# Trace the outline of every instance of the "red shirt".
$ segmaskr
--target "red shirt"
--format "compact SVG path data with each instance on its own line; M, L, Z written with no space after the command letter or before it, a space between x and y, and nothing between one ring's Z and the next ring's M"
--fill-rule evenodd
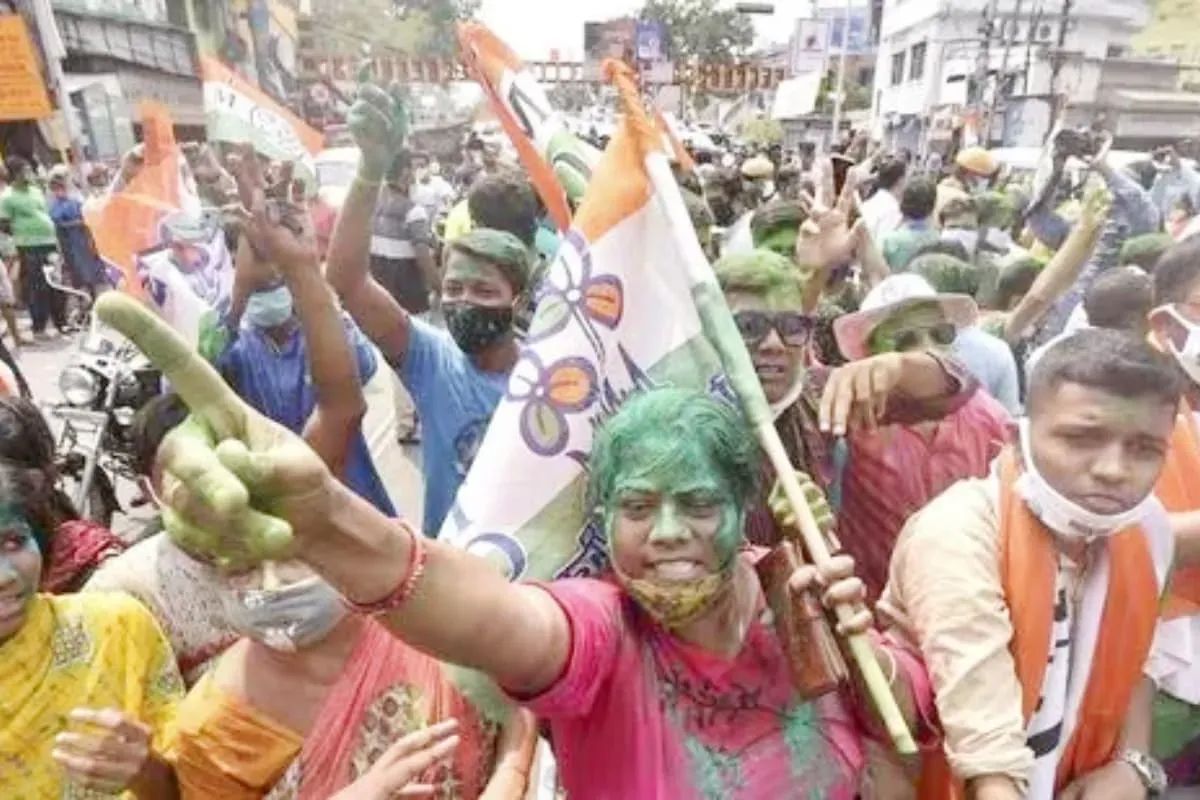
M951 359L941 360L956 389L943 398L919 401L897 397L889 402L884 426L873 432L851 432L846 438L848 456L839 472L834 454L835 439L818 432L817 411L831 369L819 368L808 371L806 389L796 404L777 419L776 426L795 465L815 479L829 494L840 495L836 533L844 552L856 558L856 574L866 582L870 599L874 603L886 583L892 549L907 518L959 479L986 476L990 464L1007 440L1011 419L1003 407L980 389L978 381L961 365ZM780 538L768 511L761 508L752 513L746 528L753 543L772 547ZM919 422L938 421L932 431L920 432Z

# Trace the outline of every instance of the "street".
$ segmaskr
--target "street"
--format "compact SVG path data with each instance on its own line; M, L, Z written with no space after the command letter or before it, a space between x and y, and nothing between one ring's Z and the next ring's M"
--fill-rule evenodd
M419 526L423 511L423 483L421 475L419 447L401 447L395 439L395 392L400 390L398 381L387 381L388 375L381 375L379 380L373 381L367 391L370 410L362 426L381 477L399 513ZM57 382L62 371L71 364L79 336L53 338L26 346L15 356L31 387L35 399L57 436L58 423L53 413L54 406L62 401ZM118 517L113 526L117 534L134 536L153 512L149 507ZM127 508L136 488L122 480L118 485L118 494L123 505ZM30 338L27 316L21 318L24 337Z

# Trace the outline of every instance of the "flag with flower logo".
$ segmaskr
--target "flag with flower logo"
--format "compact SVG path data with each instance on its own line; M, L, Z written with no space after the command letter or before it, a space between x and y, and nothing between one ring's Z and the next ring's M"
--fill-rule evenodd
M220 323L221 310L230 303L233 280L233 266L219 218L205 214L190 167L174 136L170 112L160 104L143 103L141 111L145 135L140 166L124 184L97 201L90 201L84 214L113 285L149 303L173 327L208 356L222 349L224 330Z
M494 561L512 580L596 574L606 568L606 545L585 504L587 466L595 429L635 391L661 385L688 386L733 400L716 353L704 336L693 298L693 289L669 218L650 180L649 159L667 169L663 138L643 112L639 120L626 113L594 173L582 203L546 276L528 338L472 467L441 532L441 538Z

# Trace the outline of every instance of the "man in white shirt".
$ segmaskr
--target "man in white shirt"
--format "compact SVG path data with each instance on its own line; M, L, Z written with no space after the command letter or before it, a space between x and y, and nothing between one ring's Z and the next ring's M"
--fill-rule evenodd
M882 242L883 237L897 229L903 220L899 198L903 191L908 166L901 160L888 158L881 163L877 175L877 191L862 205L861 214L870 233L876 242Z
M416 204L422 207L430 220L436 220L441 212L448 209L456 196L455 190L441 175L440 165L436 162L423 164L418 160L414 172L415 180L412 191L412 198Z

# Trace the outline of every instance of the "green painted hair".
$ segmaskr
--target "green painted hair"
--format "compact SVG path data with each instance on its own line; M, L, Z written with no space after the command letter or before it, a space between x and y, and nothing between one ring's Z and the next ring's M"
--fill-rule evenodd
M726 293L743 293L761 297L777 308L799 308L802 301L802 279L794 264L786 258L768 250L759 249L748 252L732 253L718 260L713 267L722 290Z
M1128 239L1121 248L1119 256L1119 264L1125 266L1137 266L1149 273L1153 273L1154 269L1162 255L1176 243L1173 237L1165 233L1149 233Z
M984 289L991 290L994 283L994 269L982 266L977 266L950 255L937 253L931 253L916 257L909 265L907 271L920 275L940 294L962 294L976 298Z
M739 508L745 508L756 495L761 461L757 443L749 426L738 410L703 393L692 390L668 387L649 390L635 395L597 431L590 459L588 494L590 508L610 508L619 472L632 464L642 465L641 474L679 476L694 474L699 467L697 458L707 458L728 485Z
M1010 229L1016 221L1016 201L1000 191L990 191L975 197L980 226L1002 229Z
M794 201L778 200L765 205L755 212L751 219L751 231L754 242L757 247L763 238L782 228L798 231L801 224L806 221L808 215L801 205Z
M535 261L532 251L516 236L509 232L486 228L475 228L449 244L449 251L457 251L492 262L501 272L517 294L523 293L528 286Z

